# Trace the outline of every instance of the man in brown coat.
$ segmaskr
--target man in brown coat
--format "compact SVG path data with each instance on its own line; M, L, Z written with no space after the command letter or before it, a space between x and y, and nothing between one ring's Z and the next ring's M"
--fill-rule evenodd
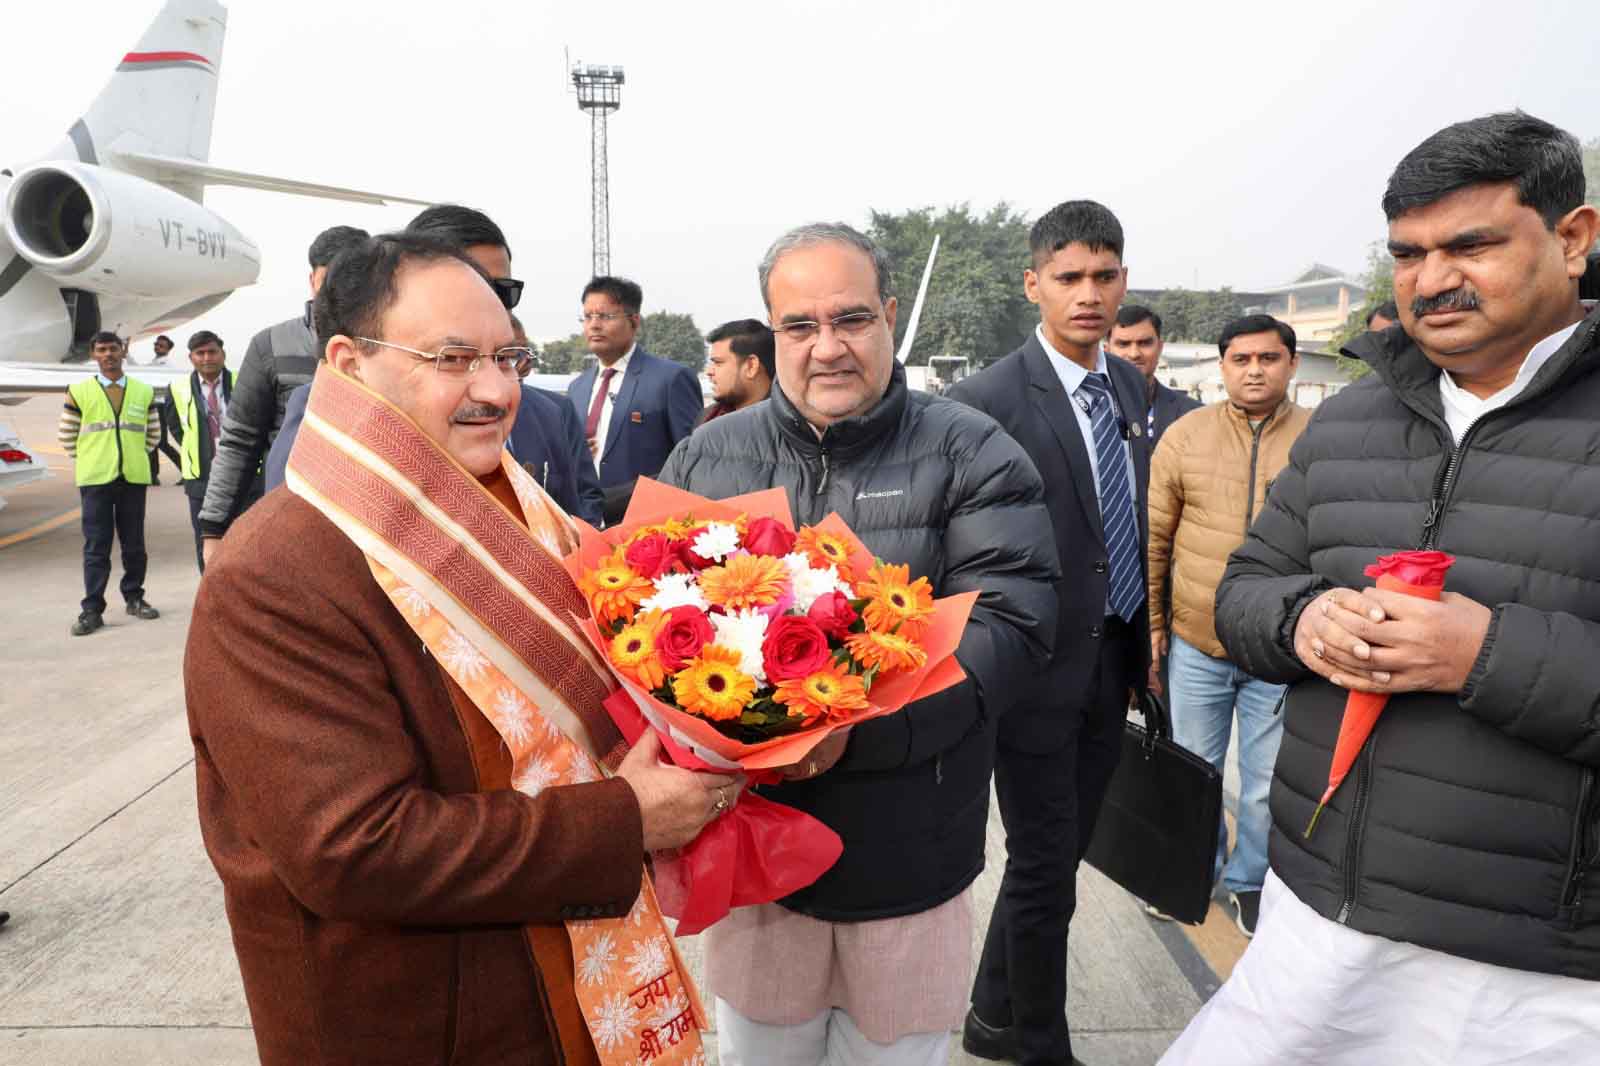
M685 844L728 802L733 781L660 764L658 744L646 739L620 760L621 744L590 744L606 727L596 699L609 685L580 646L558 636L576 596L553 551L571 524L502 451L519 397L517 370L529 353L514 346L508 314L481 271L448 247L422 236L372 237L336 260L317 298L318 340L325 353L285 485L234 524L210 566L196 603L184 670L204 841L220 877L262 1063L273 1066L612 1062L574 979L573 953L582 936L624 915L640 925L657 912L642 873L647 851ZM406 546L442 511L456 526L435 568ZM520 579L510 591L481 584L467 597L452 582L487 561ZM530 594L547 604L507 633L483 617ZM386 503L386 476L429 506ZM557 634L513 656L539 626ZM498 686L491 701L479 696L484 681Z
M1230 553L1239 546L1311 414L1287 398L1297 364L1296 337L1290 326L1266 315L1251 315L1229 322L1218 342L1227 401L1182 415L1163 435L1153 455L1149 493L1148 601L1154 662L1168 652L1171 710L1176 740L1221 768L1236 714L1239 722L1240 789L1236 841L1230 858L1224 824L1214 874L1229 892L1237 926L1251 937L1267 867L1268 793L1283 725L1276 711L1282 688L1248 676L1229 662L1213 627L1213 601ZM1151 688L1161 690L1152 667Z

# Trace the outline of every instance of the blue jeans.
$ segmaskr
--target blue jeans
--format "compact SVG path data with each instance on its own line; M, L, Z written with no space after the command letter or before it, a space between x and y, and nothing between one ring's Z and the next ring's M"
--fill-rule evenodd
M1169 640L1170 706L1176 742L1222 769L1236 712L1238 717L1240 786L1237 815L1237 839L1230 857L1226 824L1221 828L1213 879L1220 877L1228 891L1261 891L1268 866L1267 846L1270 823L1268 796L1283 725L1279 707L1285 686L1263 682L1239 670L1229 660L1213 658L1173 634Z

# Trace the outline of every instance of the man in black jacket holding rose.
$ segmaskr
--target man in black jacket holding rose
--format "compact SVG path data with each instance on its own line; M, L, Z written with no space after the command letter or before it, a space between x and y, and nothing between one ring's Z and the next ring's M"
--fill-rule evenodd
M1593 1062L1600 1028L1600 594L1600 312L1585 312L1577 290L1600 218L1585 202L1580 146L1570 134L1517 111L1456 124L1429 137L1397 165L1384 196L1400 325L1358 337L1347 350L1375 372L1320 406L1218 588L1217 634L1241 670L1290 686L1271 798L1270 872L1252 950L1162 1061L1166 1063ZM1370 587L1362 572L1379 554L1433 548L1456 557L1438 603ZM1309 836L1306 828L1325 786L1348 692L1390 697L1353 767Z

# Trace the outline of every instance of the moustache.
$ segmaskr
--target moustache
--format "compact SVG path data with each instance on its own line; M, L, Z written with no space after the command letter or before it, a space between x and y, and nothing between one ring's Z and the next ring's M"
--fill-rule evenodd
M1420 317L1427 314L1440 311L1466 311L1478 309L1479 299L1474 291L1464 288L1457 288L1430 298L1418 297L1413 300L1412 309L1414 317Z
M475 404L458 410L452 417L452 423L458 423L471 421L496 420L504 418L508 412L507 408L489 404Z

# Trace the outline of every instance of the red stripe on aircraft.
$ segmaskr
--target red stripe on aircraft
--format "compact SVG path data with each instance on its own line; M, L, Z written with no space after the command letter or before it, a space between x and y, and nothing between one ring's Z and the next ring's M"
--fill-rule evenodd
M209 60L198 54L190 52L172 51L161 51L163 52L129 53L123 59L122 63L140 63L194 61L210 66Z

